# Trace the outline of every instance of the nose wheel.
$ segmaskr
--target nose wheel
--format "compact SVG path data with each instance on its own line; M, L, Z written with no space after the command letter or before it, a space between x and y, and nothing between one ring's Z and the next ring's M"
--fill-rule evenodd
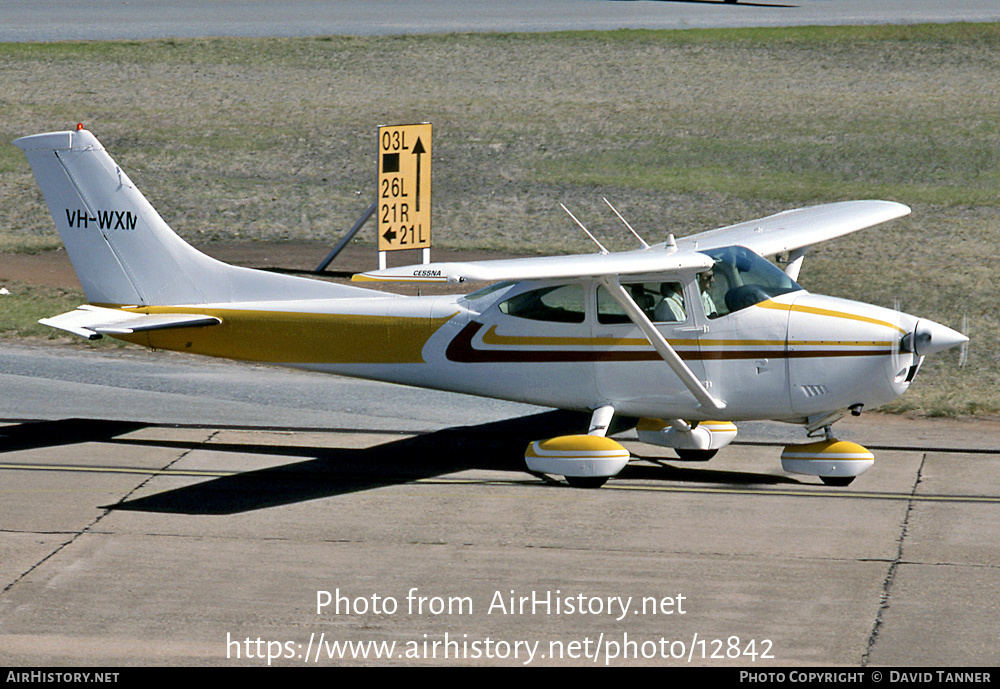
M593 489L602 487L607 481L609 477L596 476L590 477L565 476L568 485L575 488L586 488Z
M822 482L826 485L834 487L845 487L851 484L856 477L852 476L841 477L839 476L820 476Z

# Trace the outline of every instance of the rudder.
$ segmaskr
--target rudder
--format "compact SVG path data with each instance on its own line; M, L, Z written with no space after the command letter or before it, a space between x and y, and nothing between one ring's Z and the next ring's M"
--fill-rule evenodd
M172 301L197 303L205 300L176 260L179 247L163 241L164 237L176 236L121 169L113 161L93 134L85 130L41 134L22 138L14 142L26 155L88 299L91 303L144 305L157 302L169 292ZM136 265L140 258L157 257L154 268Z
M278 299L303 299L376 296L372 291L227 265L197 251L174 232L89 131L81 129L22 137L12 142L25 153L90 304L123 305L197 304Z

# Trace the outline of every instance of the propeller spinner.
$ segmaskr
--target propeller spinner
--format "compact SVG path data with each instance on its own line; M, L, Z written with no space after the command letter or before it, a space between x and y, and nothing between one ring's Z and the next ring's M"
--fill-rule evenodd
M964 344L968 341L968 337L948 327L926 319L919 319L916 324L913 331L904 336L901 343L902 351L911 352L920 356L925 356L946 350Z

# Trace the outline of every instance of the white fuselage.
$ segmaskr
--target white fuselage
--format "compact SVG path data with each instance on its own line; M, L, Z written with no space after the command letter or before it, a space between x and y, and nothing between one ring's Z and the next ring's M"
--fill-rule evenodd
M871 408L893 400L906 390L914 356L899 351L900 335L913 329L915 317L867 304L795 291L717 318L706 318L693 277L684 285L687 308L686 320L655 325L711 393L726 404L724 411L703 410L632 322L602 323L596 318L598 283L593 280L577 281L583 292L583 320L544 320L505 314L499 306L513 297L556 283L523 282L507 286L473 301L462 297L431 297L356 301L352 308L377 309L381 316L415 318L441 323L423 343L420 362L284 362L308 369L570 409L592 409L611 404L620 415L724 420L769 419L795 420L859 404ZM339 311L352 300L336 300Z

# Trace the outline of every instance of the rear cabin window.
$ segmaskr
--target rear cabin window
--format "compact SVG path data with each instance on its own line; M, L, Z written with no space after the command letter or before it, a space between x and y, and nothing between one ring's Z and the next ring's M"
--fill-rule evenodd
M585 319L584 291L582 285L575 284L571 285L558 285L525 292L512 297L500 303L499 308L501 312L507 315L531 320L564 323L583 323Z

